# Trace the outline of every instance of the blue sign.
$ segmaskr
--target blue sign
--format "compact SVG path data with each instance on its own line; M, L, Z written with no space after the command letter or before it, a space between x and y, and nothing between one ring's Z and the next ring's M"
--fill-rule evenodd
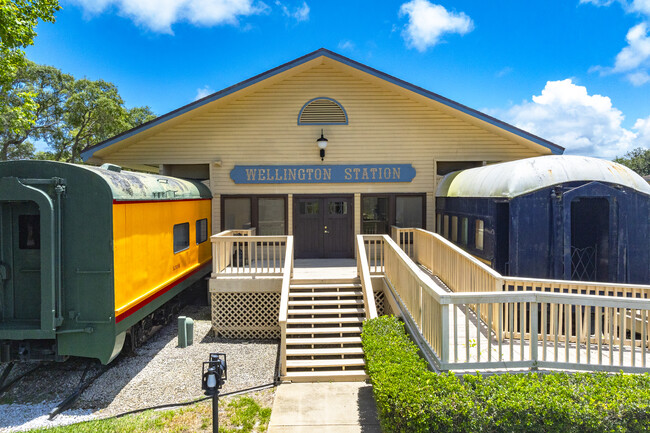
M305 183L374 183L411 182L417 173L411 164L370 164L368 165L293 165L243 166L236 165L229 175L236 184L282 184Z

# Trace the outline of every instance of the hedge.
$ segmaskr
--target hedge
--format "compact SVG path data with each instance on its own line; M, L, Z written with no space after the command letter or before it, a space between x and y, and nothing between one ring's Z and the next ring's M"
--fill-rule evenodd
M364 322L362 339L368 373L372 383L380 421L383 432L538 432L542 433L629 432L650 432L650 374L638 375L593 373L547 373L506 374L483 377L478 374L458 377L451 373L439 374L428 370L426 362L418 355L418 348L406 335L403 324L393 316L384 316Z

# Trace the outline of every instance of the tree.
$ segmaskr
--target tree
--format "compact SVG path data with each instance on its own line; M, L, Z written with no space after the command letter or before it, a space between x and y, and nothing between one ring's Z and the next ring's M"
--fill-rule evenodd
M114 84L101 80L93 81L86 79L74 81L68 92L68 97L63 106L63 121L58 129L44 140L50 145L55 160L61 160L71 162L77 162L81 160L80 153L85 148L91 146L138 125L155 118L149 107L137 107L130 109L124 108L124 102L120 96L117 88Z
M24 65L25 61L23 49L32 44L36 35L35 28L39 19L45 22L54 22L54 13L60 9L57 0L0 0L0 115L10 119L11 123L2 125L6 128L11 128L15 133L25 129L34 119L33 110L37 107L33 101L33 94L29 90L15 91L14 86L15 76L20 67ZM12 103L7 105L6 100L8 93L14 89L14 98L18 98L23 104Z
M149 106L126 108L117 88L114 84L101 80L94 81L86 79L76 80L70 75L50 66L42 66L28 61L18 71L6 100L9 107L20 106L23 102L21 92L32 92L35 106L33 123L27 124L20 128L8 128L14 121L15 110L8 110L0 115L0 160L36 157L40 159L60 160L79 163L81 150L154 118ZM34 154L33 142L46 143L50 150Z
M624 165L633 170L642 176L650 175L650 149L646 149L639 147L625 154L624 157L614 159L614 162Z
M0 160L29 158L33 156L34 146L29 140L38 140L43 141L55 131L63 121L64 103L74 79L71 75L65 74L53 67L40 65L27 61L16 73L11 89L6 93L5 102L8 108L4 113L0 113ZM32 100L34 104L33 112L33 122L29 122L18 128L9 126L17 124L15 117L19 112L13 108L19 107L23 103L22 92L28 92L33 95Z

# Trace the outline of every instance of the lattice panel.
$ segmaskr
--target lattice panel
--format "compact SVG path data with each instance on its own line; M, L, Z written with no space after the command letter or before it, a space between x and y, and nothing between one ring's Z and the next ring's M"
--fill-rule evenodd
M217 336L227 338L254 339L280 339L280 328L278 322L280 299L280 293L250 293L212 293L212 324Z
M390 314L390 312L387 312L387 309L390 310L390 306L386 304L385 293L382 291L376 291L378 292L374 292L375 302L377 311L377 315L380 316L387 314Z

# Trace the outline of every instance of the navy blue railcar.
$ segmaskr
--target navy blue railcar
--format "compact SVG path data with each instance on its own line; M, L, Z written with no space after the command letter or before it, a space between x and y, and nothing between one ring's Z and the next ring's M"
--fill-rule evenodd
M475 168L451 173L442 180L437 191L437 231L505 275L524 277L640 284L650 284L650 185L634 172L619 164L594 158L573 156L545 156Z

